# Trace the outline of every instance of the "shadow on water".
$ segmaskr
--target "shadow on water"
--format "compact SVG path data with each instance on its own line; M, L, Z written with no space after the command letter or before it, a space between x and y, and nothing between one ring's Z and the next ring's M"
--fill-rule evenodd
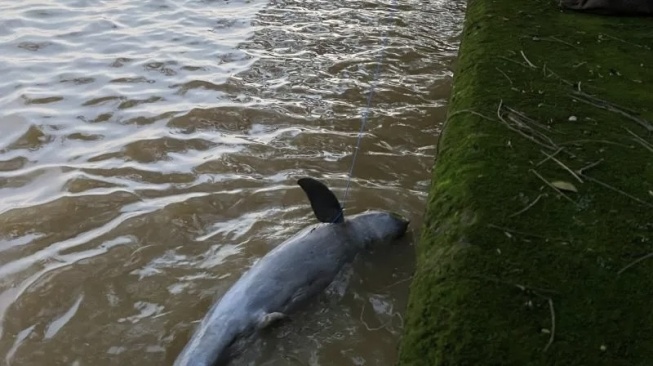
M360 124L385 30L388 41L345 211L352 214L368 209L389 209L409 217L411 234L397 245L361 256L323 295L295 317L255 343L235 364L392 365L401 332L413 259L439 133L447 107L465 1L402 1L392 13L392 1L220 1L198 0L138 2L132 0L60 2L41 0L0 3L0 69L6 71L0 82L0 350L7 365L68 364L72 365L167 364L174 359L207 309L256 259L315 219L295 179L306 175L322 179L342 198Z

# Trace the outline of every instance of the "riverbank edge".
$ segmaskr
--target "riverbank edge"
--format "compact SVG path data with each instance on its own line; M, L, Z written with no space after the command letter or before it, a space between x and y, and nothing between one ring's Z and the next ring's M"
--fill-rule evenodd
M650 310L653 288L653 194L653 20L649 18L600 16L561 10L553 0L469 0L447 119L440 141L420 239L417 248L417 266L411 287L405 327L399 350L398 365L653 365L653 314Z

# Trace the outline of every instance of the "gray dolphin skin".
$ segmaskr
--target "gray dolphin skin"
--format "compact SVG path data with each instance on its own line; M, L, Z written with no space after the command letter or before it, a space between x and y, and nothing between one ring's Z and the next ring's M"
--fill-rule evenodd
M301 178L298 183L308 197L316 217L322 222L308 227L277 246L257 262L213 305L199 325L190 340L175 361L174 366L209 366L226 365L233 356L233 344L286 317L306 302L324 290L334 279L346 263L351 262L359 252L381 243L388 243L404 235L410 222L398 215L383 211L369 211L346 218L336 197L324 184L312 178Z

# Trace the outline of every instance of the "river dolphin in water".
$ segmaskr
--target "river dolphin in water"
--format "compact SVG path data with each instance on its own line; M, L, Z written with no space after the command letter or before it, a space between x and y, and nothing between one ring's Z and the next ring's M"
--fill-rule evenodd
M316 217L321 223L308 227L275 248L262 258L233 285L218 302L212 306L175 362L174 366L214 366L227 364L232 356L233 346L235 342L285 318L306 301L323 291L334 279L346 263L352 262L357 253L373 245L391 241L404 235L409 222L396 214L380 211L369 211L345 218L340 203L333 193L323 183L311 178L302 178L297 182L308 197Z

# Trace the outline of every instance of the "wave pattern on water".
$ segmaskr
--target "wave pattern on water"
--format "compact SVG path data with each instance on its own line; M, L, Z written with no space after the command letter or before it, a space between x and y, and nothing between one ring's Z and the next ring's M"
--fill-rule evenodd
M305 225L315 221L295 179L307 174L324 180L342 197L363 111L386 32L388 40L346 208L353 213L370 208L394 209L409 217L418 231L440 127L446 110L465 2L403 0L393 9L393 1L206 0L156 1L112 0L37 1L0 3L0 70L4 70L0 85L0 347L9 365L70 364L158 364L171 362L208 306L256 260ZM276 334L282 341L262 340L242 361L281 365L298 358L316 365L327 360L341 364L391 364L402 324L398 315L406 305L407 278L412 270L412 252L404 247L361 260L334 283L328 295Z

